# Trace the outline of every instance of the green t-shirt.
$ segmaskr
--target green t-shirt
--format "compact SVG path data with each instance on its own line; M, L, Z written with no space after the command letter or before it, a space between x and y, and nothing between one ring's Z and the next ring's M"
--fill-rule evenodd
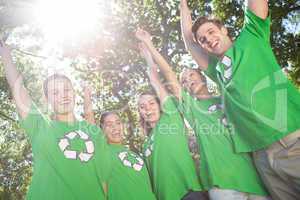
M170 97L168 97L163 104L163 112L160 117L159 121L150 133L150 137L145 141L143 150L145 159L150 176L154 192L158 200L179 200L191 190L196 191L201 191L202 189L199 183L199 180L193 160L189 151L187 139L185 135L186 131L183 120L180 114L177 110L174 100Z
M91 125L84 121L80 122L75 122L71 124L63 122L51 120L45 116L32 104L31 111L25 119L21 121L21 127L24 128L29 137L32 146L33 160L33 175L30 187L27 196L27 200L80 200L84 199L95 200L105 200L102 185L107 179L110 174L110 156L108 146L102 132L98 127Z
M200 180L206 190L216 187L223 189L230 189L260 195L267 195L264 186L261 181L254 166L251 158L248 153L235 153L232 142L231 135L235 133L229 131L232 127L227 121L223 113L221 103L221 99L218 97L213 97L209 99L199 100L189 95L186 91L182 91L182 100L180 103L179 109L183 112L184 116L191 126L194 129L198 144L200 153Z
M156 200L154 193L152 191L150 180L147 169L143 160L140 156L129 150L122 145L110 145L109 144L112 158L112 170L111 175L108 181L108 199L113 200Z
M249 10L245 10L245 24L239 36L233 44L231 48L227 50L223 58L219 61L213 58L210 59L210 64L206 72L209 77L218 82L222 91L224 108L229 120L235 125L236 133L233 138L236 152L252 152L266 147L300 128L300 93L292 83L287 78L278 64L270 46L270 17L265 20L258 17Z

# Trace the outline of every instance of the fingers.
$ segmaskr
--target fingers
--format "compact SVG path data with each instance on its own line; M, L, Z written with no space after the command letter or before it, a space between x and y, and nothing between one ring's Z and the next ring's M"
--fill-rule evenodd
M144 30L139 27L138 27L136 31L135 35L138 39L143 41L149 39L151 37L149 33L148 32Z
M181 0L180 2L180 6L181 8L185 8L189 6L188 5L187 0Z

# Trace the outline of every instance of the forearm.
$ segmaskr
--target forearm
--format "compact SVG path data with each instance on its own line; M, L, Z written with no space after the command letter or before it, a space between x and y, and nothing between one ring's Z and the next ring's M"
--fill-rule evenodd
M90 97L89 95L84 97L84 116L85 120L91 124L96 124L96 122L92 106L92 104L91 95Z
M205 70L208 66L208 62L209 58L207 52L203 50L199 44L195 41L192 31L192 20L190 12L188 6L185 1L182 1L181 4L180 14L181 16L181 28L183 40L185 44L186 49L192 56L198 65L200 69Z
M18 79L22 78L21 74L20 74L12 60L11 56L9 55L5 55L7 56L3 56L2 59L4 66L5 75L8 83L11 89L12 91Z
M268 1L266 0L246 0L246 7L251 10L254 14L263 19L266 19L268 15Z
M185 44L187 50L189 51L192 45L195 45L195 42L193 38L192 27L192 20L189 8L188 7L186 4L187 3L181 3L180 15L181 19L181 28L183 40Z
M148 72L150 83L158 96L161 102L163 101L168 94L166 90L166 89L163 84L159 78L159 73L157 72L157 68L155 63L154 63L153 59L149 57L145 57L146 62L149 68L149 72Z
M160 81L155 81L151 80L151 84L154 89L160 100L160 102L163 102L168 95L168 93L162 82L159 80Z
M158 65L163 74L166 78L168 82L172 82L176 80L177 82L176 75L173 71L171 67L167 61L165 59L157 50L152 43L149 43L147 46L154 60Z
M12 59L9 53L2 55L2 60L4 65L4 69L5 75L14 98L18 112L22 118L25 118L28 114L31 103L31 98L30 98L27 90L24 86L23 82L23 78L21 74L20 74L12 60Z
M153 45L152 43L149 43L147 46L153 58L158 65L162 73L166 79L168 83L171 87L172 92L175 96L179 98L179 95L181 88L180 84L175 73L172 69L170 65L168 63L163 57L157 50Z

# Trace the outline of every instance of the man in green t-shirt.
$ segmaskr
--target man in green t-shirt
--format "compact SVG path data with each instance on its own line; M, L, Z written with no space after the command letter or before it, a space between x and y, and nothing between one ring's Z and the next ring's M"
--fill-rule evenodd
M66 76L55 74L47 78L44 84L44 92L47 100L53 109L53 116L50 118L42 114L32 101L28 93L23 84L21 75L14 64L11 57L9 48L2 43L0 44L0 53L4 65L4 69L7 80L13 95L17 110L21 119L21 127L24 128L31 142L33 155L33 175L30 187L26 197L29 200L76 200L80 199L101 200L105 200L105 185L110 172L110 162L108 146L102 131L98 128L83 121L77 121L74 114L75 94L71 81Z
M193 25L186 0L181 0L182 33L187 49L204 72L219 85L223 97L222 102L226 114L230 122L234 124L236 134L232 136L236 152L254 152L255 163L265 183L274 199L295 199L300 196L300 172L298 168L300 164L300 120L299 116L300 110L300 93L283 73L278 64L270 46L270 17L268 17L268 5L267 0L246 0L244 26L240 34L234 42L229 38L227 30L221 21L206 17L199 17Z

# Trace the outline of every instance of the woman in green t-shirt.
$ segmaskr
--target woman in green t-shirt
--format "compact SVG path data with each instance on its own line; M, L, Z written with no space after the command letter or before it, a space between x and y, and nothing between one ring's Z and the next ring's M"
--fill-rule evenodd
M152 190L148 172L143 159L137 154L127 148L123 144L124 130L122 121L117 112L110 111L112 112L106 112L101 115L100 122L100 126L107 138L109 145L110 154L111 160L111 173L108 178L107 187L108 200L142 200L156 200L155 196ZM91 89L88 87L86 87L84 93L84 105L85 117L90 123L95 124L94 112L92 110L91 93Z
M240 200L267 199L267 194L252 162L250 155L244 153L238 154L234 152L231 135L235 133L230 131L226 119L223 114L220 98L213 97L208 91L204 77L195 70L191 69L183 71L181 78L183 90L177 79L176 75L166 61L155 48L152 43L150 34L143 30L139 29L136 34L137 38L141 40L146 48L157 63L167 80L171 90L179 101L178 109L182 112L184 116L195 131L200 151L200 179L204 189L209 190L209 195L212 200Z
M143 153L148 168L152 183L153 189L158 200L176 200L187 199L194 200L206 199L206 196L201 192L202 188L200 185L193 160L189 151L184 122L182 117L176 108L176 102L173 98L169 96L159 80L155 65L145 48L141 47L141 51L151 69L150 70L150 81L158 96L152 93L144 93L139 96L138 101L138 110L141 118L141 122L144 132L147 137L146 141L144 142Z

